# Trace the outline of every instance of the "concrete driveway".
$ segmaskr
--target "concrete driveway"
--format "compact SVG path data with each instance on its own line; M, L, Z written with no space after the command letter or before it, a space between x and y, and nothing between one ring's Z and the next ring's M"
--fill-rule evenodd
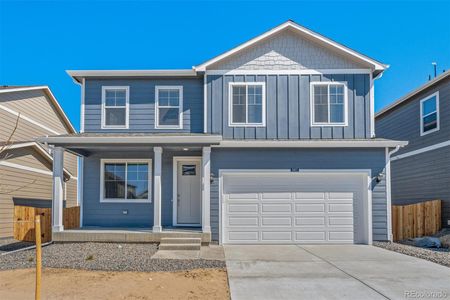
M234 245L224 247L232 300L245 299L394 299L450 299L450 268L420 259L393 252L372 246L361 245L281 246L262 245L254 246Z

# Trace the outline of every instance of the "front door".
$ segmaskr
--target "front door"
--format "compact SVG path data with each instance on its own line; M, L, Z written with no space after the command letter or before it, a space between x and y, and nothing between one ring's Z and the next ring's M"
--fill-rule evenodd
M177 225L201 225L201 185L200 162L199 160L182 160L184 161L177 161Z

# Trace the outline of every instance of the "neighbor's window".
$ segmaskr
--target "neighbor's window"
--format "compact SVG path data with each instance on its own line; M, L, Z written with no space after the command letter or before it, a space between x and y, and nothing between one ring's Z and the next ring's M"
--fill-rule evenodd
M421 108L420 110L421 112L421 135L427 134L435 131L439 130L439 95L440 94L436 93L431 96L420 101Z
M230 83L230 126L264 126L265 120L264 113L265 115L265 98L264 83Z
M103 128L128 128L128 114L129 92L129 87L102 87L102 99L103 109L102 116L103 122L102 124Z
M312 96L311 95L312 103L312 125L333 125L344 126L347 122L347 117L346 106L347 100L346 87L344 83L337 83L333 82L327 83L320 82L311 84Z
M151 166L150 162L146 161L103 161L103 178L102 201L128 201L132 200L137 201L149 201L149 182Z
M156 89L156 124L155 128L177 129L181 129L182 125L183 97L183 88L180 86L157 86Z

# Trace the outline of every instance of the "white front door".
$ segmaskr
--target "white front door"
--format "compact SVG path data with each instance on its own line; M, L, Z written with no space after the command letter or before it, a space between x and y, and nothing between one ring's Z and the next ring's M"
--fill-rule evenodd
M200 160L182 160L177 162L177 186L176 191L177 203L176 212L177 210L176 219L176 225L201 225L201 166Z

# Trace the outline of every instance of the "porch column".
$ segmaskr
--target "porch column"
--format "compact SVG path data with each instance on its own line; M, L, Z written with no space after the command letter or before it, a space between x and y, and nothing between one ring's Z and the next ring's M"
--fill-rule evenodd
M203 232L211 232L210 219L210 161L211 147L203 147L202 152L202 175L203 173L202 180L202 228Z
M162 154L162 147L154 147L154 177L153 175L154 185L153 197L154 205L154 219L153 232L162 232L161 221L161 176Z
M61 147L54 147L52 152L53 158L53 188L52 211L52 232L59 232L64 230L63 223L63 212L64 190L64 174L63 170L64 166L64 149Z

